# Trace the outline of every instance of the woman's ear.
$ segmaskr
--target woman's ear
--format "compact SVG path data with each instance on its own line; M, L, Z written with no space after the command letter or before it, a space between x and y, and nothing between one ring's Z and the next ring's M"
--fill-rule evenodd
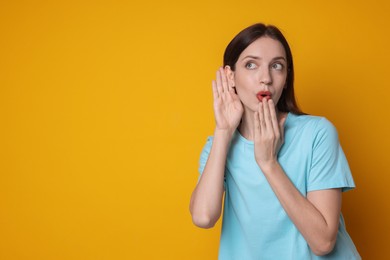
M225 73L227 77L228 83L228 84L230 87L234 87L236 86L235 83L234 72L229 65L226 65L224 68Z

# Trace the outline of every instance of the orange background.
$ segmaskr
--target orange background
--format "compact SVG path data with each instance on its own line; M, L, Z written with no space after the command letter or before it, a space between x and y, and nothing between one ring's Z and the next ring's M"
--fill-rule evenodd
M271 23L280 27L291 44L296 66L296 87L298 100L305 113L326 116L337 128L358 188L343 196L343 210L348 230L364 259L385 259L390 238L389 171L388 153L390 128L388 124L390 40L388 33L390 8L387 1L291 1L145 1L40 1L0 1L0 8L0 152L0 259L216 259L221 222L212 230L201 230L192 225L188 209L189 199L198 177L197 171L199 155L208 135L212 134L214 125L212 106L211 81L221 63L224 49L233 36L245 27L257 22Z

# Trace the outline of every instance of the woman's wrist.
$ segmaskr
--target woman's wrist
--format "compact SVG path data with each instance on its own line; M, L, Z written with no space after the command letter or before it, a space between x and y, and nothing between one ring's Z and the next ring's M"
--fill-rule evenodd
M233 136L233 135L235 131L236 130L224 129L220 129L216 128L214 132L214 138L218 137L219 138L226 139L230 141Z
M264 174L270 174L279 168L280 168L280 165L276 158L275 160L270 160L266 162L257 162L257 163Z

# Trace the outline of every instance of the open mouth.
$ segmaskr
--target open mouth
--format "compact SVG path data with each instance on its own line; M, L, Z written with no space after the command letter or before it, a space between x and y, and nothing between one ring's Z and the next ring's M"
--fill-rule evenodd
M272 95L271 92L267 91L262 91L258 92L256 96L257 96L258 100L261 101L265 98L267 100L271 99Z

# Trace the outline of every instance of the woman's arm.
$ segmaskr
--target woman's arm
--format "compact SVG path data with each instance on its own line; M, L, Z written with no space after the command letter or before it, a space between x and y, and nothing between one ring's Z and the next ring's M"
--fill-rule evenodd
M226 159L230 144L231 138L241 119L243 111L242 105L232 86L228 86L227 78L224 69L220 68L217 72L216 82L213 80L213 87L214 109L216 124L216 128L210 153L201 177L195 189L192 194L190 202L190 210L194 224L203 228L209 228L214 226L221 214L223 193L225 189L223 188Z
M190 210L193 222L197 226L203 228L210 228L214 226L221 214L223 193L224 193L224 175L226 159L232 133L226 131L216 130L214 136L210 154L206 164L204 170L196 187L192 194L190 204Z
M341 207L341 189L333 189L313 191L308 193L306 198L299 192L287 176L277 161L273 163L262 167L262 170L279 201L290 218L307 242L313 252L317 255L325 255L332 251L336 241Z
M341 207L341 189L332 189L309 192L306 198L300 193L285 173L277 160L277 154L283 142L284 136L284 120L277 121L274 102L270 100L259 104L258 110L255 114L255 157L258 164L268 181L275 194L288 215L305 239L313 252L317 255L324 255L332 251L336 241Z

